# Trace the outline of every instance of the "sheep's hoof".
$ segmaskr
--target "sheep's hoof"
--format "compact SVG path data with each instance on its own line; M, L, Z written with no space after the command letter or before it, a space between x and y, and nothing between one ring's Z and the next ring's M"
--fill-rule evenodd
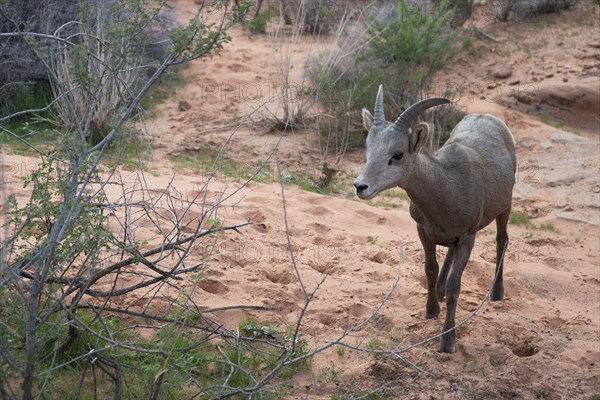
M444 325L443 332L447 332L442 335L440 345L439 352L444 353L455 353L456 350L455 345L455 340L456 334L455 330L450 330L453 326Z
M503 300L504 296L504 292L503 288L499 288L501 289L493 289L491 293L490 299L494 302Z
M437 318L440 312L440 308L438 304L434 304L436 305L433 307L427 307L426 312L425 318L428 319L432 319Z
M443 339L442 339L439 350L439 352L444 353L449 353L451 354L456 352L454 341L447 341Z

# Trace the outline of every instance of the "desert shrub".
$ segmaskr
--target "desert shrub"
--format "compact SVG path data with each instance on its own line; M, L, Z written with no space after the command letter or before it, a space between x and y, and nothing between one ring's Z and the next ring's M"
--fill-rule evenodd
M0 75L0 112L5 115L24 110L45 108L45 112L37 115L54 122L60 130L74 131L83 129L76 122L90 116L88 141L93 144L97 143L108 133L115 122L114 118L119 115L131 100L133 92L141 88L154 72L159 63L168 53L166 27L171 25L168 14L162 11L160 16L154 14L165 7L149 8L143 0L120 2L112 0L46 0L49 15L40 15L39 10L24 3L9 2L0 19L0 30L8 32L25 28L50 35L55 32L65 41L41 40L31 40L25 36L2 38L0 45L9 57L6 68ZM16 56L14 52L20 52L25 56ZM26 119L31 120L32 115L27 113Z
M473 11L474 5L474 0L459 0L448 3L448 5L451 12L451 26L455 27L460 26L471 16ZM434 0L435 5L440 5L440 0Z
M537 16L541 14L552 13L571 8L577 4L580 0L499 0L486 5L488 8L487 12L488 16L496 20L503 21L518 21L523 20Z
M327 34L333 29L339 17L338 13L340 8L338 3L330 0L282 0L282 13L286 22L298 25L304 33L315 34Z
M430 10L422 9L400 0L386 4L375 11L367 10L353 26L338 34L338 47L309 61L308 72L315 85L318 100L323 108L319 129L322 145L337 151L340 146L355 146L361 144L364 130L360 110L364 108L372 108L378 86L383 83L385 91L384 107L387 117L400 115L401 111L424 96L430 88L433 75L450 63L453 58L462 48L460 32L451 28L452 13L446 1L441 1L436 9ZM446 93L435 93L442 96Z
M0 116L7 115L21 110L36 109L41 109L47 106L52 101L52 93L48 81L40 80L27 83L19 82L15 82L11 84L6 84L0 92L0 96L4 101L0 102ZM15 120L23 121L29 119L29 117L23 116L19 116ZM44 116L49 116L49 113L40 113Z
M415 102L424 90L428 89L433 74L447 65L458 52L459 48L456 44L457 34L451 30L448 16L450 12L446 1L441 2L436 12L431 15L423 13L420 9L409 7L404 1L400 0L396 9L391 13L386 15L387 19L376 19L368 31L370 47L373 53L365 61L375 61L387 78L386 85L392 94L387 99L395 109L401 108L409 103Z
M271 18L272 8L270 8L260 13L250 20L244 23L244 27L250 31L254 33L259 33L266 34L266 28L268 20Z
M97 144L108 134L116 122L114 118L121 114L132 98L132 94L144 83L139 77L146 58L136 49L149 41L143 25L135 24L136 19L144 19L148 13L141 0L122 3L112 2L102 7L92 7L90 1L81 1L78 5L81 24L77 24L78 43L74 46L59 44L55 50L50 52L49 58L53 73L50 80L56 102L54 109L60 126L70 131L77 131L79 121L86 120L92 106L95 112L89 120L90 128L88 139L91 144Z
M9 37L1 36L0 43L0 116L26 109L40 108L40 98L31 94L38 90L37 86L48 86L48 76L42 61L36 55L29 42L23 37ZM0 5L0 32L8 32L25 29L46 34L50 34L59 27L74 18L76 0L42 0L34 2L15 0L1 0Z

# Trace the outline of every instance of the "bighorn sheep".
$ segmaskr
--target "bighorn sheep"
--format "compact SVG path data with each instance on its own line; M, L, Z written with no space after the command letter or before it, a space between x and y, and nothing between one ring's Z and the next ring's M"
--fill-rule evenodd
M381 191L397 186L403 188L411 199L410 214L417 224L417 229L425 254L425 268L428 290L426 309L426 319L438 317L440 310L439 302L446 296L446 318L441 339L440 352L455 353L455 312L460 291L461 277L473 247L477 230L483 229L495 219L497 227L496 278L491 291L491 301L499 301L504 297L503 278L503 257L508 243L507 224L509 218L516 168L515 142L511 132L502 121L491 115L468 114L453 130L447 142L432 156L422 148L428 138L428 125L422 124L414 125L420 113L428 108L451 102L443 98L431 98L415 103L403 112L393 124L386 123L383 110L383 93L380 85L376 98L373 117L367 110L363 110L363 120L368 132L366 144L367 163L354 183L357 196L362 199L371 199ZM436 244L449 248L440 272L436 257Z

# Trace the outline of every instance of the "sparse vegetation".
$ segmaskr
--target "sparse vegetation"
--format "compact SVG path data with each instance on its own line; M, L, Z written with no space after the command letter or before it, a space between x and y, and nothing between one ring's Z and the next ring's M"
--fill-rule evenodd
M563 128L566 124L565 120L551 118L543 111L542 110L539 114L540 121L541 121L545 124L553 126L557 128Z
M369 203L370 204L376 207L391 208L399 208L400 204L393 202L385 200L378 200L374 201L370 200Z
M540 224L539 229L544 230L555 232L556 232L556 228L553 222L545 222Z
M265 10L258 15L248 21L244 22L244 27L251 32L265 34L266 32L267 23L271 17L272 12L273 8L269 6L269 8Z
M165 101L169 96L173 95L178 88L188 83L188 80L184 77L185 65L176 66L171 70L167 70L159 79L156 85L153 85L147 93L142 99L140 106L148 114L147 117L155 117L159 116L161 112L160 107L156 107Z
M283 2L283 10L286 23L290 23L298 27L299 31L303 33L318 35L326 34L330 32L337 22L339 12L344 10L339 4L323 0L294 0Z
M382 196L385 197L394 199L398 199L404 201L408 201L410 200L408 196L404 190L396 188L396 189L387 190L381 193Z
M419 7L411 7L402 1L385 4L381 9L370 9L359 17L358 22L337 33L340 48L314 58L309 63L309 73L315 85L318 99L324 110L319 123L319 132L322 142L331 150L362 145L364 134L360 112L362 108L371 109L379 83L386 82L386 115L397 116L405 108L425 95L430 85L433 74L448 64L461 48L460 31L453 30L448 19L444 17L448 12L448 2L442 0L433 14L423 13ZM448 123L451 129L464 114L454 111L446 111L433 117L441 133L431 135L436 145L443 143L448 132ZM436 96L443 96L449 93L435 93Z
M24 110L37 109L43 109L48 106L52 99L52 94L50 86L47 81L41 81L39 82L24 83L18 82L12 82L12 84L4 84L0 93L4 98L0 105L0 116L7 115L12 112L16 112ZM31 116L26 114L21 116L16 117L12 122L23 122L31 120ZM48 110L37 113L38 117L47 118L51 115Z
M557 12L574 7L580 0L539 0L535 1L525 0L500 0L490 7L490 16L494 16L498 21L518 21L530 19L544 14Z
M467 372L473 372L481 374L485 374L485 365L481 364L480 366L480 361L478 356L474 354L471 354L466 356L465 370Z
M517 225L522 225L527 227L531 226L531 223L529 218L526 214L515 212L511 212L509 219L509 223Z
M383 343L380 339L376 338L371 338L367 343L366 347L370 350L379 350L383 349Z
M378 241L379 237L377 236L367 236L367 243L371 244L375 244Z
M523 213L515 212L511 212L509 219L509 223L516 225L520 225L530 229L537 229L549 231L556 232L556 227L552 221L543 222L537 225L530 220L529 216ZM533 234L530 232L525 232L525 237L531 237Z
M10 122L0 126L0 143L7 146L6 148L8 153L27 155L34 155L36 149L45 149L50 153L54 153L55 142L58 135L51 124L45 121L30 121L14 122Z

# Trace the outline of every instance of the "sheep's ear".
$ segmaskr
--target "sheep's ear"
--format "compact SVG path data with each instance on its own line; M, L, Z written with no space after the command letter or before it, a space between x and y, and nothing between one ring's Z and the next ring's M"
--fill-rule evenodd
M373 125L373 117L371 113L365 108L363 108L362 111L363 124L367 131L371 131L370 130Z
M429 128L427 124L423 123L419 123L410 131L409 138L409 153L417 153L421 148L427 141L429 133Z

